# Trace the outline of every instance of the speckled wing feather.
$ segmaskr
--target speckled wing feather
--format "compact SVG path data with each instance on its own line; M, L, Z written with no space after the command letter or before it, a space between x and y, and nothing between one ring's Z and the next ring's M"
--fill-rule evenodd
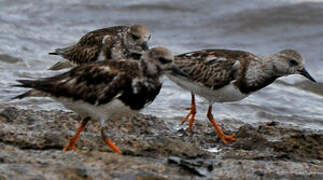
M79 40L78 44L82 46L91 46L95 45L99 43L102 43L104 36L109 35L115 35L120 32L125 31L130 27L124 26L114 26L116 27L111 27L107 28L99 29L89 32L85 35Z
M74 63L75 64L79 65L80 64L91 62L95 61L99 55L102 45L97 44L92 46L88 46L78 47L81 45L77 44L76 45L62 49L64 52L61 53L63 58L67 59Z
M216 50L212 49L203 50L194 52L177 55L175 58L175 63L179 68L190 76L190 79L203 85L209 88L216 89L220 88L238 79L238 74L243 72L242 66L240 65L246 63L241 61L244 59L253 56L252 54L242 51L238 51L218 49Z
M122 90L126 88L127 85L131 84L131 78L128 78L136 74L133 74L125 73L124 68L130 64L132 69L136 69L137 66L128 62L127 64L121 62L105 63L99 62L101 63L94 63L77 67L65 73L52 77L34 81L30 80L18 80L22 84L19 86L33 88L47 93L53 96L58 98L60 97L71 98L74 100L82 100L89 103L97 105L103 104L109 102L118 95L122 93Z
M117 33L124 31L125 31L130 27L124 26L117 26L115 27L105 28L92 31L83 36L76 44L69 47L64 48L55 50L55 53L49 53L52 54L57 54L71 61L76 64L81 64L96 61L101 51L102 47L102 42L103 38L107 35L112 35L110 36L111 40L110 39L111 44L113 41L112 37L115 37ZM107 57L109 52L104 52ZM113 45L106 44L106 46L111 46ZM105 42L110 42L108 41L106 40ZM105 48L108 49L110 48Z

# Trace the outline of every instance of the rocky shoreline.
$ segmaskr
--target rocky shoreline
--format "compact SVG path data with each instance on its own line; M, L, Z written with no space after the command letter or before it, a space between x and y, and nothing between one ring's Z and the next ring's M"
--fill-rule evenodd
M80 118L75 114L62 111L44 111L24 110L17 107L5 105L0 105L0 180L15 179L137 179L270 179L323 179L323 132L306 129L286 124L278 123L272 127L264 124L249 124L227 119L219 121L227 134L233 133L239 138L236 142L228 144L222 143L209 123L205 121L197 121L193 134L182 128L174 128L179 125L180 119L168 121L147 115L139 114L130 118L124 118L108 122L108 134L123 152L122 156L112 152L101 140L97 121L93 121L89 123L85 130L81 135L77 145L78 150L74 152L62 152L63 147L67 141L67 137L72 135L79 124Z

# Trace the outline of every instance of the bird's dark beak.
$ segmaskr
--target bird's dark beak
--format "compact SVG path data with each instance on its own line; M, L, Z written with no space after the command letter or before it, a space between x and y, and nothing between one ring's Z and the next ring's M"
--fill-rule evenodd
M142 48L144 51L149 50L149 46L148 46L147 42L145 42L142 44Z
M305 68L302 69L297 71L299 72L299 73L305 77L313 82L317 83L317 82L308 72Z
M188 78L188 75L179 69L177 66L173 65L171 69L171 71L173 74L182 76Z

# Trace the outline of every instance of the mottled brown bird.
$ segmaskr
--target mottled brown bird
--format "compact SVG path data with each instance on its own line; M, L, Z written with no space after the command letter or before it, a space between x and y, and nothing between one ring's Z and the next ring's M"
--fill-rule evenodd
M169 75L167 76L178 85L185 89L190 91L192 96L192 102L189 114L183 119L182 123L186 122L190 117L189 124L189 129L192 130L196 111L196 109L194 93L204 98L209 102L209 106L207 116L209 120L216 130L219 136L224 143L235 140L234 136L225 135L214 119L212 113L212 105L216 102L225 102L238 101L261 89L274 82L277 78L293 74L300 74L312 81L316 82L306 70L304 66L304 60L300 54L294 50L286 49L270 55L260 57L248 52L242 51L218 49L208 49L206 50L196 51L175 56L175 63L183 72L187 74L189 78L185 78Z
M18 80L21 84L15 86L34 89L15 97L14 99L19 99L33 96L50 97L62 103L65 107L78 113L83 119L73 138L72 137L64 148L64 152L69 149L75 150L75 144L82 130L90 119L94 119L100 122L101 128L101 135L104 142L113 150L120 153L122 151L105 135L105 124L108 119L113 118L119 118L127 114L131 114L142 109L153 101L160 91L161 83L159 79L164 73L171 74L176 77L177 75L186 76L173 63L174 58L170 51L164 48L153 48L144 54L140 61L125 59L117 61L111 61L92 63L79 66L74 68L67 72L48 78L36 80Z
M50 68L50 70L57 70L91 62L110 60L121 59L126 59L131 58L136 59L140 59L140 57L145 51L149 49L148 42L151 37L150 30L145 27L141 25L135 25L131 26L119 26L100 29L89 32L85 35L75 44L71 46L64 48L57 49L53 52L48 53L51 55L58 55L64 58L69 61L59 62Z

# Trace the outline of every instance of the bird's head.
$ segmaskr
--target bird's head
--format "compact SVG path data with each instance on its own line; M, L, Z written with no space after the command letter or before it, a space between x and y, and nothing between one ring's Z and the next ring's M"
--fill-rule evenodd
M141 25L134 25L132 26L131 26L126 36L126 40L125 43L127 47L131 54L132 53L142 55L145 51L149 49L148 43L151 37L151 34L150 30L145 27Z
M147 71L151 73L153 73L160 72L161 74L166 73L171 73L175 75L186 76L188 76L183 72L173 63L174 59L174 57L172 53L167 49L162 47L157 47L151 49L144 54L142 58L142 61L145 61L147 65Z
M305 68L305 62L303 58L297 51L290 49L285 49L274 54L273 63L274 67L278 74L282 76L294 74L300 74L307 78L308 79L314 82L316 82L314 79L308 72Z

